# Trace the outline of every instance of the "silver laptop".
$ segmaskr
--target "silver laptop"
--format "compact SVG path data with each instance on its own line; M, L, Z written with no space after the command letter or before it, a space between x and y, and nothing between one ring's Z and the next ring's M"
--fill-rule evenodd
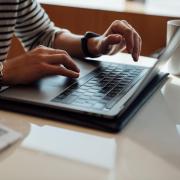
M100 58L101 61L91 60L76 60L81 70L81 75L79 79L71 79L60 76L45 78L29 86L22 86L8 87L1 90L0 94L0 98L14 101L25 102L31 104L35 104L40 106L64 110L68 112L76 112L84 114L88 114L93 116L104 117L110 120L122 114L145 87L160 70L162 67L169 59L180 44L180 28L175 34L163 52L158 59L151 59L153 63L150 67L135 65L121 63L107 62L103 61L103 57Z

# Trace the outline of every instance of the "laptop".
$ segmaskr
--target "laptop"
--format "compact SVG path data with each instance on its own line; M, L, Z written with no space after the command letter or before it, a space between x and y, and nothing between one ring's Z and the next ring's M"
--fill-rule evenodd
M172 38L161 55L156 59L152 58L140 57L140 61L144 59L152 64L149 66L143 66L138 63L130 64L126 63L126 59L120 58L121 63L112 61L111 59L120 57L118 56L108 56L109 62L104 60L108 58L105 55L97 59L76 60L81 70L80 78L76 79L71 79L60 76L55 76L42 79L28 86L18 86L1 88L0 99L26 103L43 107L47 107L62 110L69 112L76 112L79 114L85 114L97 117L102 117L111 120L121 115L130 105L146 86L159 72L180 44L180 28ZM130 59L130 55L127 55Z

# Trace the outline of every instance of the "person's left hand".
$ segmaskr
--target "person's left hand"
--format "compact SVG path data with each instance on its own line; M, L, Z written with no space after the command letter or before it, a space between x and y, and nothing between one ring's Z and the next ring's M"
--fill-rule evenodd
M135 62L136 61L137 61L139 57L141 51L142 41L140 36L136 31L127 21L123 20L115 20L109 27L105 32L104 34L98 37L88 39L88 48L91 53L97 56L103 55L104 54L111 55L117 53L118 51L122 51L126 49L132 56Z

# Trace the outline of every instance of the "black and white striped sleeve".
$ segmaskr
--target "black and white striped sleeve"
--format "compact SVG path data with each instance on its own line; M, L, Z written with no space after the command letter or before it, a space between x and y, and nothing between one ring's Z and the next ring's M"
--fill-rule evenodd
M15 31L16 36L19 38L23 45L25 49L26 50L30 50L38 46L39 45L43 45L48 47L52 47L52 46L56 32L60 33L66 30L55 27L53 22L50 20L48 16L44 10L36 0L20 0L18 11L16 24Z

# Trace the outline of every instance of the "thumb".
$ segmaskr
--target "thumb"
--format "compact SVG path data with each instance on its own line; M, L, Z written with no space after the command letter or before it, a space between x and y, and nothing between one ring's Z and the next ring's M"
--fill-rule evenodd
M111 50L113 45L115 45L121 43L121 42L123 39L123 37L121 35L117 34L112 34L110 35L109 35L102 40L101 46L100 50L101 49L102 54L108 54Z

